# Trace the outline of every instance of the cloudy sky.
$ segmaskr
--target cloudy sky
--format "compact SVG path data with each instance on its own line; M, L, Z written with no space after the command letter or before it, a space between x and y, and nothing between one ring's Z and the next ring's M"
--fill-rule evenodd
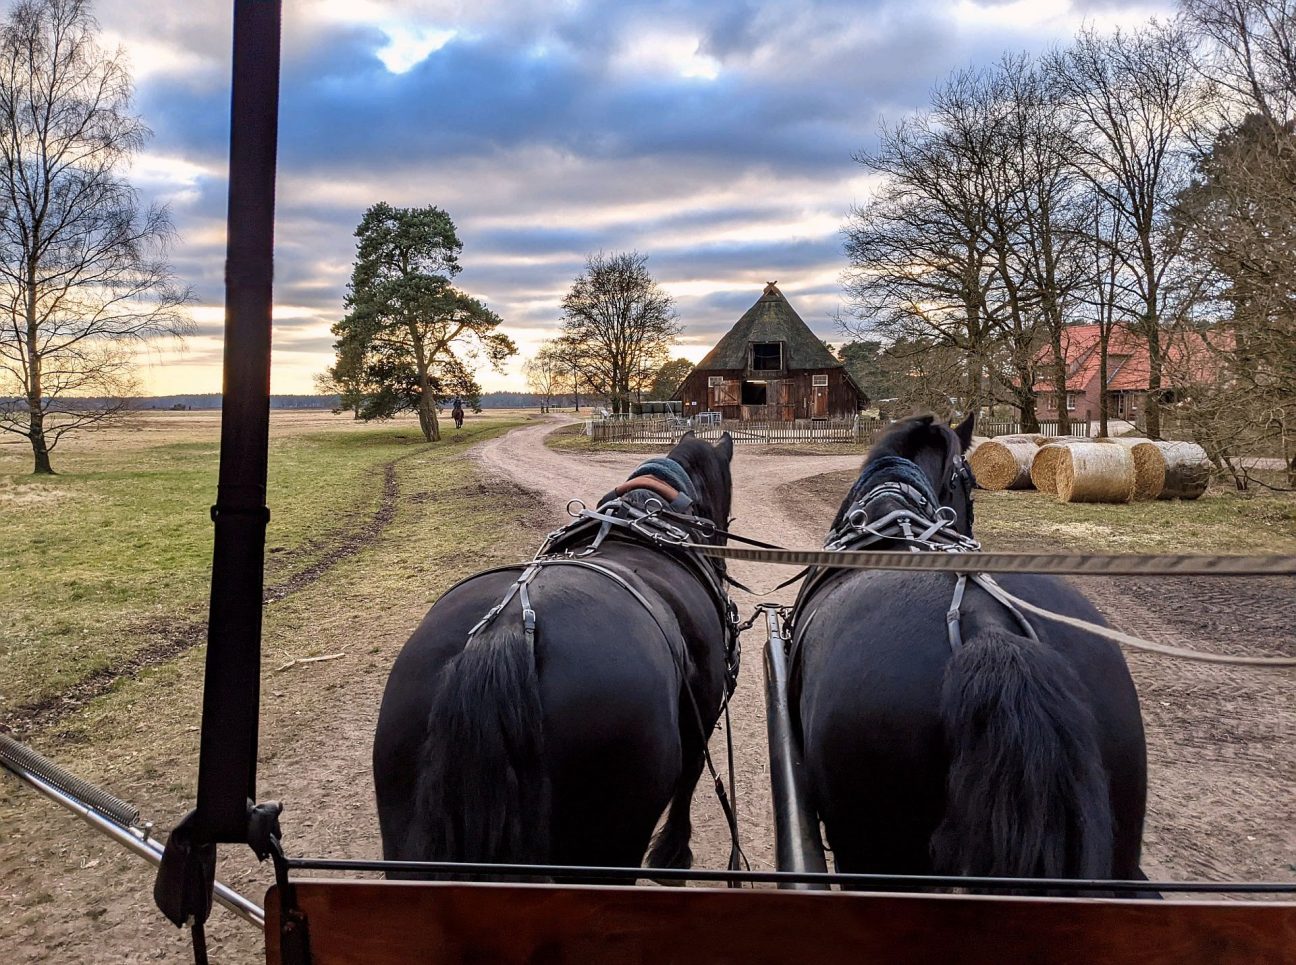
M1102 27L1134 24L1166 9L1154 0L823 0L618 0L286 0L281 118L273 385L275 392L306 392L331 358L330 324L338 317L354 250L353 230L366 206L382 199L396 205L440 205L454 217L464 244L462 286L494 307L525 354L556 329L561 298L589 251L637 248L676 300L685 331L679 353L697 360L774 278L815 331L838 340L831 317L840 304L841 228L851 204L867 197L871 182L850 155L872 144L877 123L923 107L932 84L953 69L995 60L1003 50L1039 50L1065 39L1086 19ZM137 107L156 135L132 172L139 189L170 204L179 235L173 260L178 273L195 291L198 332L181 351L153 350L141 371L148 391L218 391L229 95L230 4L164 0L100 0L97 10L108 41L126 48L137 80ZM479 372L486 388L521 388L520 358L505 373Z

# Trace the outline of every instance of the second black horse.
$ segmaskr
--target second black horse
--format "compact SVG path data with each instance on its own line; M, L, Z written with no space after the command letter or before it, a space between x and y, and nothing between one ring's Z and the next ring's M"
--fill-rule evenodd
M1029 627L981 586L967 581L961 605L954 607L956 580L950 573L834 570L807 584L795 611L791 701L802 737L810 795L826 830L840 872L1144 880L1139 865L1146 792L1146 752L1138 699L1120 648L1096 635L1032 617ZM972 437L971 418L954 431L926 416L901 422L876 444L834 521L832 539L879 549L936 548L921 541L927 522L949 521L943 532L972 536L972 477L962 456ZM1011 594L1055 612L1103 624L1100 614L1073 585L1054 577L1014 574L998 581Z

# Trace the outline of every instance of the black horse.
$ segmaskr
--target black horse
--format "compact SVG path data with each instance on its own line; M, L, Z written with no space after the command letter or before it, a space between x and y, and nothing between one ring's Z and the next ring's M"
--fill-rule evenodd
M1033 617L1028 626L978 584L968 580L957 618L947 622L957 588L954 574L834 570L808 582L795 611L791 700L802 736L809 792L826 829L836 866L842 872L1028 877L1145 879L1138 868L1146 797L1146 755L1139 701L1119 647L1098 636ZM853 533L880 550L916 545L893 512L903 509L971 537L973 517L971 474L962 456L971 441L972 417L953 431L926 416L901 421L876 444L832 525L836 538ZM1102 624L1104 619L1073 585L1054 577L1016 574L997 581L1009 593L1056 612ZM909 533L922 537L922 523L910 520ZM881 541L861 526L888 533Z
M386 859L638 867L651 843L650 867L688 867L691 862L689 805L724 695L732 624L720 564L637 537L635 531L618 524L599 537L597 517L548 545L550 562L531 572L528 563L478 574L447 591L435 604L400 653L386 686L373 749L374 779ZM668 455L645 464L611 496L651 510L667 502L692 538L717 542L730 517L732 440L726 434L715 448L688 434ZM655 841L652 830L667 807L668 818Z

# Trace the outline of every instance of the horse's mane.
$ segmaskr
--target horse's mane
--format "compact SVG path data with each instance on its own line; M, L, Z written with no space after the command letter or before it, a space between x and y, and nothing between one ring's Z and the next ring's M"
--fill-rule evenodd
M693 481L697 489L697 500L702 513L723 529L728 527L731 507L732 486L729 462L724 458L709 444L691 435L685 435L669 453L669 457L680 464Z
M905 459L917 465L929 482L933 492L939 497L954 468L954 458L963 450L957 434L930 414L911 416L896 423L875 443L861 467L861 475L882 458L889 457ZM833 529L838 527L856 499L862 494L853 486L842 503L834 520Z

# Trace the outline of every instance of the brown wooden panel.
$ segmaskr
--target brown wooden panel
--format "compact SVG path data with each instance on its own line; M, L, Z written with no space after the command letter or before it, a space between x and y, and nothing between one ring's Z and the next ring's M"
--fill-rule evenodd
M310 880L297 883L298 900L309 919L313 965L362 965L492 963L695 965L802 963L809 965L921 965L1031 963L1049 965L1262 965L1296 962L1296 903L1080 900L788 892L784 891L511 885ZM278 895L273 887L266 897L268 963L278 965Z

